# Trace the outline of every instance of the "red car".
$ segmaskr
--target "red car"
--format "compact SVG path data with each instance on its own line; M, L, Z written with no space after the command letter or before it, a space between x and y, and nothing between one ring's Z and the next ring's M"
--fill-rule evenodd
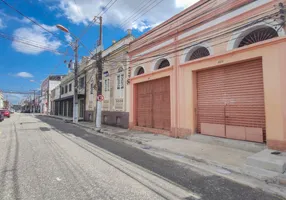
M0 110L0 113L1 111L4 115L4 117L6 117L10 118L10 111L6 109L4 110Z

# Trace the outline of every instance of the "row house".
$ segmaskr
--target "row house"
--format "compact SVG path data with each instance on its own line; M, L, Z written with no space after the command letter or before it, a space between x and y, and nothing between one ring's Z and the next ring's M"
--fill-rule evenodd
M113 41L113 44L108 48L102 52L103 69L102 72L102 93L104 97L104 100L102 104L102 124L119 126L124 128L128 128L129 120L128 92L129 90L127 83L129 61L128 63L128 53L129 43L134 40L134 35L133 37L130 30L128 34L123 38L118 41ZM97 48L91 57L84 57L79 65L78 75L79 73L79 88L78 92L79 104L79 120L82 120L94 122L96 118L97 89L97 64L96 60L97 56ZM53 104L52 107L52 114L72 118L73 116L74 77L73 71L71 72L64 78L63 78L60 85L54 89L51 96Z
M53 115L57 115L69 118L73 118L74 85L74 74L73 72L69 72L61 81L59 85L52 91L52 113ZM78 115L79 113L78 119L80 120L84 120L85 116L85 94L86 80L86 76L87 58L85 57L84 56L79 64L78 73Z
M127 97L129 89L127 85L128 69L129 64L128 59L128 53L129 43L135 39L132 35L130 30L128 30L128 33L125 37L118 41L113 41L113 45L103 51L102 55L103 59L103 68L102 81L103 85L102 88L102 92L104 99L102 106L102 123L104 124L128 128L129 120L129 102Z
M201 0L195 4L139 37L130 44L129 53L130 64L129 69L130 96L129 127L132 129L148 131L167 135L173 137L182 137L193 134L201 134L248 141L266 143L268 147L280 150L286 150L286 80L284 76L286 72L286 42L284 20L279 19L279 3L286 1L268 0Z
M95 55L91 57L87 63L86 72L86 88L85 115L85 121L87 121L94 122L96 118L96 108L97 88L97 77L96 58L96 53Z
M50 114L51 110L51 101L50 99L51 91L60 84L62 79L65 76L63 75L50 75L42 82L41 87L41 96L39 104L40 104L40 109L41 113L48 114Z

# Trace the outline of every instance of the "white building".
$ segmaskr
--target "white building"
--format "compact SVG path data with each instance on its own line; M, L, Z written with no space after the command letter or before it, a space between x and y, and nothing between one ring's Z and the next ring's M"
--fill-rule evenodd
M41 92L40 107L41 113L48 114L50 114L51 108L51 102L50 98L51 94L51 91L61 83L61 79L65 76L61 75L53 75L46 78L41 85Z
M3 104L4 98L3 94L0 90L0 109L3 108Z
M102 123L109 125L118 126L124 128L128 128L129 122L129 104L127 96L128 95L129 85L127 84L128 70L129 63L128 60L129 58L127 54L129 46L129 43L135 39L130 30L127 36L118 41L113 41L113 45L103 51L102 55L104 61L103 65L102 84L102 93L104 96L102 111Z

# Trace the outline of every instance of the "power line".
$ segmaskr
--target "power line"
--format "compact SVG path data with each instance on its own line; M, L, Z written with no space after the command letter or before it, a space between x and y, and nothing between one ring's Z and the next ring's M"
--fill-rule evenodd
M41 46L34 44L32 44L26 41L22 40L16 39L10 36L8 36L0 32L0 36L1 38L6 39L12 41L13 41L24 44L28 46L30 46L41 49L45 50L58 54L64 54L64 52L61 52L55 49L53 49L46 47Z
M19 14L29 20L33 23L41 28L47 32L51 34L55 37L62 41L63 41L68 44L69 43L63 40L58 36L54 33L50 31L34 20L24 14L9 4L4 0L1 0L4 4Z
M121 24L120 22L120 27L125 23L137 13L135 12L137 12L145 8L147 4L148 4L153 1L157 1L155 0L148 0L150 1L146 1L138 7L140 9L135 8L130 14L129 16L122 20Z
M201 34L201 37L196 39L197 40L192 41L193 43L198 42L200 42L195 45L197 45L201 43L200 41L201 41L205 42L214 38L214 36L218 37L225 34L225 33L230 33L236 30L238 30L242 27L248 26L255 22L257 20L262 20L266 18L271 18L269 17L275 16L276 13L273 13L273 14L259 18L245 25L240 25L234 26L229 29L228 28L228 32L225 32L225 29L224 31L214 35L208 35L210 32L205 33L205 35L207 35L206 39L203 39ZM250 17L252 18L247 18L249 19L247 20L255 18L261 15L263 15L267 13L269 13L275 10L276 9L272 9L254 16ZM138 61L143 60L148 58L157 57L162 55L162 52L159 52L161 53L153 56L147 57L142 58L144 59L139 59L135 61ZM182 45L183 49L180 50L184 50L186 45ZM224 26L226 27L222 27L221 29L228 27L229 26ZM171 50L168 50L164 52L167 52ZM125 62L125 60L122 60L122 62ZM189 48L189 46L186 47ZM144 56L139 56L142 57ZM243 23L242 21L241 23ZM113 58L112 60L114 60Z
M93 19L85 29L82 29L84 30L80 33L79 38L80 39L86 34L91 27L96 21L98 17L103 15L117 0L111 0L106 4L107 5L103 7L108 9L106 11L105 9L100 11ZM114 1L113 3L111 2ZM109 4L112 3L111 5Z
M56 64L58 65L55 65L50 74L49 75L49 76L53 74L54 74L54 73L58 67L62 64L62 59L60 59L60 61ZM66 54L68 50L66 47ZM66 56L65 54L64 56Z
M31 21L33 23L41 28L47 32L51 34L55 37L67 44L70 45L70 43L67 43L69 42L63 40L58 36L54 33L50 31L34 20L25 15L21 12L9 4L4 0L1 0L2 2L10 8L17 12L17 13ZM80 40L79 42L91 55L92 53Z
M102 12L101 16L105 14L117 1L118 0L114 0L110 6L108 8L104 9L103 14Z
M209 1L207 1L202 4L203 5L198 5L195 7L182 14L181 14L176 18L171 18L171 20L164 24L164 23L161 25L159 25L161 29L162 28L166 26L170 26L174 25L171 23L173 22L179 18L180 18L193 11L199 11L198 9L202 10L202 12L196 14L196 16L192 17L192 19L191 20L187 20L184 22L172 27L172 29L176 29L186 23L190 23L206 15L210 14L210 12L218 13L216 12L223 7L229 3L227 1L222 4L218 5L214 7L215 4L211 7L206 10L205 11L203 6L208 6ZM213 19L208 19L203 21L202 21L198 24L193 25L195 26L205 23ZM162 37L162 34L160 33L158 34L153 36L152 39L153 40L157 37ZM146 43L150 40L148 38L144 40L141 41L146 45L149 43ZM151 30L147 33L149 33L153 32L153 30ZM152 44L154 42L152 42L148 44ZM188 29L190 28L192 27L188 27Z
M132 21L131 24L132 24L137 21L137 20L143 16L147 13L149 12L163 1L164 0L161 0L156 3L157 4L152 5L153 3L150 4L147 8L147 10L143 10L137 14L139 14L139 16L137 16L137 18ZM124 29L124 25L125 27L128 23L128 20L126 24L125 22L122 26Z
M0 34L5 35L8 37L15 38L19 40L24 41L40 46L44 48L48 48L53 49L53 48L50 47L52 46L46 46L45 44L41 43L39 43L39 41L32 40L24 37L18 36L13 35L15 36L13 36L8 34L1 31L0 30Z
M134 67L137 67L143 64L148 63L149 63L158 59L158 58L162 58L166 57L166 56L185 49L189 49L188 48L196 46L201 43L203 43L206 41L204 41L200 42L200 43L188 46L182 49L180 49L167 53L166 53L162 55L157 55L155 59L146 61L147 62L137 63L136 62L136 66L134 66L130 67L130 69ZM241 38L243 38L243 36L239 36L239 37L234 38L230 40L228 39L218 43L211 45L210 45L211 47L219 45L224 43L228 43L230 41L235 40ZM168 57L168 58L172 58L177 57L188 54L189 52L185 53L183 53L181 54ZM254 25L254 24L262 22L259 20L257 20L256 23L253 24L253 21L251 24L247 24L246 27L248 27L250 25ZM116 74L117 73L112 73L108 75ZM126 69L124 69L124 71L128 70L128 68ZM278 25L280 24L276 24L274 25ZM112 66L114 65L109 65ZM244 28L243 26L242 28ZM145 57L144 59L146 59Z
M76 2L76 0L73 0L75 4L77 11L81 16L82 14L80 11Z

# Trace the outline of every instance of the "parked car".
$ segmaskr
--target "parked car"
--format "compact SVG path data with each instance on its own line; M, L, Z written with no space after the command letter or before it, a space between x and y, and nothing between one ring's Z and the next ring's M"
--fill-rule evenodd
M0 111L0 121L1 123L4 119L4 112Z
M4 115L4 117L6 117L10 118L10 111L6 109L2 110L0 110Z

